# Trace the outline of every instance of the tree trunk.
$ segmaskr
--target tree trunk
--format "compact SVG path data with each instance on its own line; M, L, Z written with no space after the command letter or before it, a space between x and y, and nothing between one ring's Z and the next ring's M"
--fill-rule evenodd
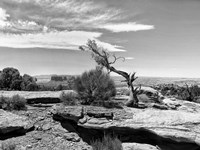
M131 83L130 88L130 93L128 101L124 104L128 107L138 107L138 103L139 101L137 97L137 91L135 91L133 86Z

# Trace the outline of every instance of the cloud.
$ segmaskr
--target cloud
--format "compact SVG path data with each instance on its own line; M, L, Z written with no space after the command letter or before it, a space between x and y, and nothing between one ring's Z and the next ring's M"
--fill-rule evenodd
M98 27L101 28L106 29L111 31L114 32L127 32L134 31L149 30L154 29L154 27L155 26L151 25L138 24L135 22L131 22L127 23L122 23L116 24L110 23L112 24L106 24Z
M13 29L15 29L14 32L15 34L17 29L20 34L20 32L24 33L23 29L19 28L18 22L35 22L39 26L45 26L52 30L56 30L60 31L67 30L93 29L97 29L97 25L106 23L112 21L119 20L121 17L121 10L113 8L108 7L104 4L100 2L96 2L89 0L0 0L0 6L6 9L7 14L9 14L9 22L10 24L9 29L5 29L2 31L12 33ZM35 31L38 32L38 30L36 27ZM25 29L25 33L29 31ZM26 28L30 28L27 25ZM33 32L31 27L31 32Z
M10 15L5 12L7 11L1 8L0 9L0 28L5 28L3 27L8 26L8 24L7 19Z
M154 29L153 25L148 25L138 24L134 22L124 23L119 23L127 17L122 10L111 7L109 7L104 3L100 1L84 0L0 0L0 46L20 48L40 47L47 48L57 48L70 49L75 50L78 46L86 43L88 39L93 39L97 41L97 43L106 48L110 51L125 51L123 47L115 45L110 44L107 42L98 40L105 31L106 30L114 32L123 32ZM100 28L102 32L98 32Z
M31 32L38 32L38 30L43 28L40 26L45 26L49 28L49 30L56 30L61 31L66 30L99 29L103 29L115 32L123 32L145 30L154 29L153 25L148 25L138 24L134 22L124 23L113 23L115 22L119 22L123 19L127 17L122 10L111 7L109 7L104 3L97 1L96 2L89 0L0 0L0 6L5 8L8 16L5 18L5 12L3 12L5 20L9 16L9 28L4 29L4 32L10 32L11 34L13 30L15 34L18 29L18 33ZM34 22L38 25L35 29L27 24L24 32L23 28L19 28L19 22ZM31 28L31 31L27 30L27 28Z
M136 58L130 57L125 57L125 60L132 60Z
M106 48L110 51L125 51L119 46L112 45L108 43L99 41L97 38L101 37L102 33L96 32L76 31L70 31L72 32L67 31L63 31L59 32L55 31L55 32L40 33L34 34L14 34L16 35L10 34L0 34L0 45L4 47L23 48L30 48L35 47L44 48L63 49L74 50L78 50L79 45L85 45L85 44L89 38L90 39L96 40L97 44Z

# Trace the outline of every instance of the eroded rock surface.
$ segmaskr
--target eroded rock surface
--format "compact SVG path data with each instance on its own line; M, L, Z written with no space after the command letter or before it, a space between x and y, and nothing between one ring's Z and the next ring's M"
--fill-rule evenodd
M0 148L1 144L14 142L17 146L17 150L23 150L27 149L34 150L79 150L90 150L92 146L89 146L91 140L102 138L104 134L108 133L109 134L117 135L123 143L123 147L128 149L129 148L148 150L147 148L154 150L200 150L200 104L165 97L157 103L154 101L148 103L149 108L141 109L124 107L123 109L116 109L118 108L109 109L100 107L88 106L64 106L61 104L57 104L52 107L34 107L28 106L28 111L22 111L6 112L0 109L0 137L5 137L0 140ZM15 133L8 136L8 133ZM149 94L144 92L143 94Z
M120 136L121 140L127 142L132 142L145 143L157 146L164 150L177 150L181 148L182 150L195 149L193 150L200 149L200 113L193 108L198 108L199 104L183 102L176 101L180 103L180 107L185 107L188 109L170 110L162 110L150 108L144 109L129 108L127 107L123 109L107 109L99 107L84 107L81 109L74 107L73 111L83 111L78 114L85 114L77 121L73 124L77 124L76 129L79 133L83 135L82 138L87 141L87 137L95 137L96 134L100 135L106 133L113 133ZM55 110L53 115L58 115ZM59 105L56 109L59 110ZM194 110L192 112L190 107ZM67 109L67 107L64 108Z
M7 133L8 134L11 134L15 132L15 134L19 133L20 134L26 133L29 129L33 127L33 122L31 122L31 120L24 116L20 116L12 113L10 112L5 111L1 109L0 110L0 139L6 138Z
M4 119L4 126L16 126L24 127L25 130L28 124L26 121L27 118L31 120L32 121L32 125L34 125L34 129L21 135L22 134L18 135L15 134L11 135L7 138L0 140L0 150L1 150L1 145L10 145L10 143L14 143L16 146L16 150L91 150L91 146L90 146L82 140L75 130L67 130L67 129L62 126L70 126L74 129L74 128L71 124L66 121L60 122L54 120L52 115L50 111L51 108L42 108L28 107L28 111L15 111L11 113L11 112L0 111L3 112L12 118L15 118L12 123L6 125L6 122L13 120L11 119ZM3 117L2 113L0 113L0 119L2 115ZM2 122L3 118L1 121L0 122ZM8 131L11 132L11 130ZM8 128L11 129L13 128Z

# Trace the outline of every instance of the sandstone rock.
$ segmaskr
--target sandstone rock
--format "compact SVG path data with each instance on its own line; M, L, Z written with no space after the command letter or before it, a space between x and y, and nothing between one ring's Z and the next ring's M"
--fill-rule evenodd
M110 131L120 135L121 139L126 141L130 141L138 136L141 138L146 139L145 141L152 140L157 144L164 147L166 142L168 147L173 147L178 144L177 148L182 147L184 150L184 146L185 147L193 149L189 146L193 146L193 148L200 148L200 113L197 113L197 111L190 112L185 110L162 110L150 108L146 109L140 109L124 107L124 111L128 113L132 113L132 117L130 118L119 119L115 120L115 115L117 111L113 111L114 116L113 120L106 121L102 121L103 118L97 118L93 117L83 124L77 124L80 126L87 129L93 130L106 131ZM200 104L193 104L195 105L189 104L193 107ZM173 143L177 143L175 144L173 146Z
M92 118L90 119L89 119L87 123L90 124L98 124L96 125L104 124L109 122L110 121L105 118Z
M60 119L72 120L73 121L78 122L79 119L83 118L83 107L81 106L74 106L76 107L70 106L65 107L61 105L59 106L57 106L53 107L53 111L51 112L55 115L54 116L60 117Z
M123 150L159 150L157 147L147 144L131 143L122 143Z
M149 106L159 109L164 110L168 110L168 107L166 105L155 103L153 103Z
M79 119L79 122L77 123L83 124L87 122L87 116L82 117L84 118Z
M0 139L0 150L1 150L1 143L4 142L9 143L13 140L16 145L16 150L85 150L92 150L91 146L90 146L82 140L76 132L75 127L71 123L74 121L66 120L62 122L61 122L53 120L52 116L47 113L52 109L47 107L46 109L39 107L38 107L31 108L26 111L14 111L15 114L10 113L8 112L9 116L13 117L10 114L14 115L18 121L22 120L19 118L26 118L24 122L26 121L27 117L34 122L35 130L28 130L31 132L25 132L27 133L19 136L17 136L15 131L8 133L13 133L8 137L7 137L2 140ZM2 117L2 113L0 113L0 118ZM40 127L41 129L39 130L36 129ZM0 134L0 138L3 138L2 137ZM2 121L1 119L0 122Z
M68 106L61 109L61 107L57 107L55 114L60 116L64 119L60 122L63 122L69 120L73 120L77 123L78 132L84 132L80 134L87 134L88 138L92 136L96 133L101 135L103 131L107 132L112 132L117 134L125 141L134 142L133 138L134 139L143 140L143 142L153 141L155 145L157 145L160 147L164 147L168 146L170 150L179 149L185 149L199 148L200 144L200 104L173 99L173 100L166 101L161 105L170 104L176 107L177 110L163 110L151 108L144 109L140 109L124 107L124 109L108 109L99 107L89 106L84 106L82 108L75 106ZM62 123L66 129L71 129L68 127L71 122L67 122L65 125ZM76 133L76 128L71 131ZM75 125L71 124L72 128ZM84 119L84 121L80 120Z
M101 107L100 107L89 106L85 107L84 113L91 117L100 118L107 118L112 119L113 117L113 111L112 109L108 109Z
M16 131L20 133L24 133L33 126L32 122L29 120L28 119L28 118L23 116L19 116L10 112L5 111L0 109L0 137L4 135L5 134L12 132L16 132Z
M43 124L42 129L45 131L51 129L51 125L48 123L44 125Z
M65 133L64 136L65 139L69 141L78 142L80 141L80 137L75 133Z

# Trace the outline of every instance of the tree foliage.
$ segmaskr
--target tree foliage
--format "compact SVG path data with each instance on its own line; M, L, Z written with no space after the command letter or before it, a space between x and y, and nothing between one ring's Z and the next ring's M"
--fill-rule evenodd
M19 90L19 86L21 83L22 79L18 70L14 68L8 67L9 68L4 68L2 72L1 73L1 77L2 87L5 89L13 89L14 87L14 90Z
M24 74L22 78L22 82L23 81L21 85L21 89L25 91L35 91L39 88L38 87L36 83L36 80L34 78L27 74Z
M0 88L6 90L20 90L33 91L37 90L38 86L37 87L36 80L34 78L29 75L25 74L26 75L21 76L19 71L17 69L10 67L6 67L8 68L4 68L0 73Z

